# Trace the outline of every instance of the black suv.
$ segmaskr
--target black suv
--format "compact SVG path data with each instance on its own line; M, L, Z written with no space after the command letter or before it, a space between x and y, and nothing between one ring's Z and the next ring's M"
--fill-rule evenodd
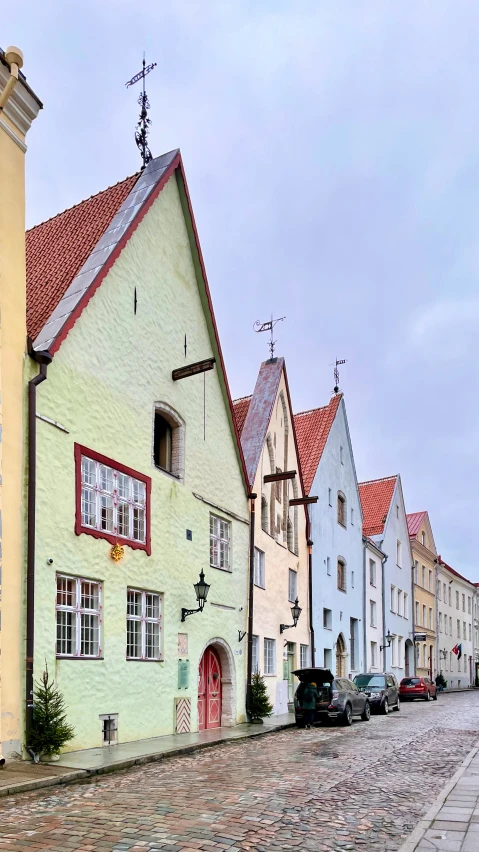
M302 704L302 697L306 683L315 683L319 696L316 703L315 723L326 719L338 719L346 725L352 725L353 716L360 716L363 721L368 721L370 717L370 704L367 696L361 692L354 683L346 678L335 677L329 669L323 668L305 668L294 672L300 681L295 694L294 703L296 726L304 727Z
M398 712L400 708L399 686L396 677L391 673L367 673L355 675L354 682L359 690L367 695L372 709L383 713L387 715L391 707Z

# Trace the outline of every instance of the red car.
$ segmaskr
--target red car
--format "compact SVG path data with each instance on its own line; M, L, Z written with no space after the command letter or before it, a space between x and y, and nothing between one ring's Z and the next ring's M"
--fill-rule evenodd
M408 677L402 679L400 683L400 697L402 701L411 700L418 698L428 701L433 700L437 700L437 688L433 681L428 677Z

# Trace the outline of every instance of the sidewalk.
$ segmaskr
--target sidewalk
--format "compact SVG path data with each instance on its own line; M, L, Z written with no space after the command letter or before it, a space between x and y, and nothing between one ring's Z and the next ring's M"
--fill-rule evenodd
M24 761L9 761L0 772L0 797L50 786L68 783L86 778L90 776L119 770L146 763L193 752L219 744L267 734L294 726L294 714L290 713L265 719L263 725L245 723L229 728L225 727L188 734L178 734L119 744L114 746L62 753L59 760L51 764L42 763L38 765Z
M435 804L426 816L418 825L408 840L404 843L399 852L455 852L478 852L479 848L479 742L440 795Z

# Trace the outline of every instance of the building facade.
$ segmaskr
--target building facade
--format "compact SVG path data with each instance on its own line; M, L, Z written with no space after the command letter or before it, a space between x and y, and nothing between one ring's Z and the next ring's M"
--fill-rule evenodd
M363 629L365 672L382 671L382 654L381 647L383 643L384 630L383 591L384 555L378 544L363 534L363 581L364 585L363 598Z
M364 645L362 511L343 394L335 394L327 406L295 415L295 421L306 493L318 498L317 503L309 507L313 548L313 620L317 665L329 668L338 676L351 677L365 669Z
M236 401L235 409L251 492L256 494L255 555L253 619L253 669L264 676L275 714L286 713L291 708L297 680L292 672L311 664L307 530L307 515L303 505L290 506L290 500L303 498L303 486L284 358L272 358L261 365L253 395ZM297 625L293 629L291 608L297 599L302 610ZM295 474L291 478L269 482L265 478L285 473ZM287 630L281 631L281 625L288 625Z
M381 549L387 558L384 563L383 584L383 607L384 613L382 670L393 672L399 681L406 676L414 674L414 635L412 611L413 596L412 589L412 559L409 534L400 477L396 475L391 477L360 483L359 488L363 510L364 520L363 530Z
M437 671L436 660L437 613L436 600L436 577L437 554L428 512L418 512L407 515L407 519L411 545L413 564L414 594L414 626L415 634L425 634L425 641L415 642L416 656L416 675L423 676L435 677Z
M29 333L35 343L27 367L27 383L40 374L45 379L36 389L35 659L35 681L40 677L46 663L65 699L69 723L75 727L75 738L68 748L80 749L245 721L245 652L239 637L246 627L249 521L245 472L207 282L180 154L175 151L151 161L145 170L31 230L27 235L29 280ZM201 573L209 587L206 604L201 610Z
M471 686L475 684L475 636L474 607L477 590L475 584L469 581L438 557L436 572L436 586L438 621L436 666L438 671L441 671L450 688Z
M11 47L4 51L0 50L0 185L1 189L0 220L0 630L0 756L6 757L21 750L21 723L25 692L24 687L25 645L23 613L23 545L22 512L24 474L23 434L24 430L24 403L22 373L26 349L25 222L25 168L26 136L41 107L41 103L28 85L20 69L24 63L21 51Z

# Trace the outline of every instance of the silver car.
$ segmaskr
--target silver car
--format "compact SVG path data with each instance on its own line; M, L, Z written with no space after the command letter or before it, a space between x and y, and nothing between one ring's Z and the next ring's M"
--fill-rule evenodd
M294 672L300 682L296 690L294 701L295 718L297 727L304 727L304 720L301 702L306 683L315 683L318 693L316 704L315 723L329 719L338 719L345 725L351 725L354 716L360 716L362 720L369 721L370 715L370 705L368 697L351 681L346 678L335 677L329 669L323 668L305 668Z

